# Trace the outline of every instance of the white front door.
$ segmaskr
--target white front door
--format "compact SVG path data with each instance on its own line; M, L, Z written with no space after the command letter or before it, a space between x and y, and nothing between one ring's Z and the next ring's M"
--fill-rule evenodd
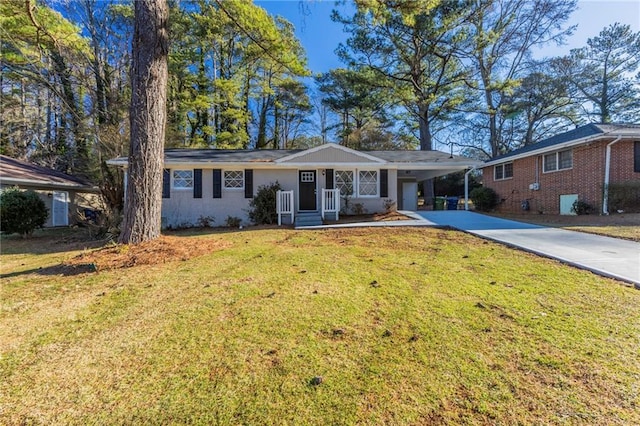
M577 215L572 209L574 202L578 200L578 194L568 194L564 195L560 195L560 215Z
M69 210L69 196L68 192L64 191L53 191L52 216L52 226L69 226L69 220L68 216Z
M402 210L408 210L413 211L417 210L417 194L418 190L417 186L417 182L402 182Z

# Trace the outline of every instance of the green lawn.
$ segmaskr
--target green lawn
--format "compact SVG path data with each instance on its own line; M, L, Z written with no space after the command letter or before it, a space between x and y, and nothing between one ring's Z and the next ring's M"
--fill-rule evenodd
M357 424L640 424L640 292L617 282L453 231L402 228L308 231L250 228L241 232L178 233L186 246L196 246L206 239L222 240L228 247L190 260L69 276L51 275L51 267L82 252L83 243L51 234L29 241L3 237L0 271L2 278L0 321L0 424L248 424L252 425Z

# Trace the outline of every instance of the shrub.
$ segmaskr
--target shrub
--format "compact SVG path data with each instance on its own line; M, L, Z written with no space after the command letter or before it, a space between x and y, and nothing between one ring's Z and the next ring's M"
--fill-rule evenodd
M197 221L198 226L203 228L207 228L212 227L213 223L215 222L215 218L212 216L206 216L200 215Z
M34 191L22 191L16 188L12 188L4 191L0 194L0 231L10 234L13 233L18 233L24 236L32 234L35 229L41 227L45 224L48 217L48 210L45 204Z
M576 213L578 215L588 215L594 210L592 206L588 203L582 200L576 200L573 204L571 210L572 211Z
M632 211L640 212L640 182L636 181L629 181L622 183L613 183L608 186L608 195L609 199L608 203L610 211L621 211L634 212Z
M225 219L226 225L227 227L234 228L239 228L241 224L242 220L240 218L232 216L227 216L226 221Z
M281 185L277 182L266 185L259 186L255 196L249 203L250 208L248 214L250 220L256 224L270 224L277 223L276 198L276 192L282 189Z
M105 212L95 211L93 215L87 215L87 209L83 212L78 214L78 224L86 228L90 237L96 239L117 240L117 238L120 233L120 226L123 218L121 213L117 209L107 209Z
M480 187L472 190L469 194L469 196L473 203L476 209L480 211L489 211L495 208L498 203L499 198L497 193L493 189L486 187Z
M362 215L366 213L367 211L367 209L365 208L363 203L354 203L351 208L352 213L355 215Z
M383 206L385 210L386 213L389 213L395 210L396 210L396 204L395 200L391 199L386 199L384 200L383 201Z

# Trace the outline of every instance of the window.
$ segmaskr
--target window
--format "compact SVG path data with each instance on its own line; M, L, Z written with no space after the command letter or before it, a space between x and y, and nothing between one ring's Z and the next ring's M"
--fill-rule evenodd
M362 197L370 197L378 195L378 171L359 171L358 191L358 195Z
M315 173L311 171L305 171L307 172L302 171L301 174L300 179L301 177L301 182L306 183L313 183L314 181Z
M353 188L354 190L353 181L354 175L353 171L349 171L337 170L335 173L335 188L340 190L342 195L344 196L353 194Z
M635 141L634 144L634 172L639 173L640 173L640 141Z
M193 176L193 170L173 170L173 189L189 189L193 188L194 183Z
M224 171L224 189L244 189L244 172L240 170L241 171Z
M572 150L566 150L544 155L543 160L543 172L549 172L563 170L572 168Z
M494 180L501 180L508 179L513 177L513 163L507 163L503 164L497 165L494 168Z

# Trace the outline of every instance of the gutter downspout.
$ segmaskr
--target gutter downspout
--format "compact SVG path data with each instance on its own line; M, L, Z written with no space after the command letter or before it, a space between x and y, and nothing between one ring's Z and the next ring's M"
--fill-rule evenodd
M611 146L620 141L622 137L620 134L616 139L611 142L606 146L605 160L605 171L603 191L602 215L609 215L608 208L608 202L610 173L611 151Z
M476 166L472 166L467 172L466 171L464 177L465 197L465 210L467 211L469 210L468 195L469 190L468 189L469 184L468 183L468 177L471 172L475 170L476 170Z

